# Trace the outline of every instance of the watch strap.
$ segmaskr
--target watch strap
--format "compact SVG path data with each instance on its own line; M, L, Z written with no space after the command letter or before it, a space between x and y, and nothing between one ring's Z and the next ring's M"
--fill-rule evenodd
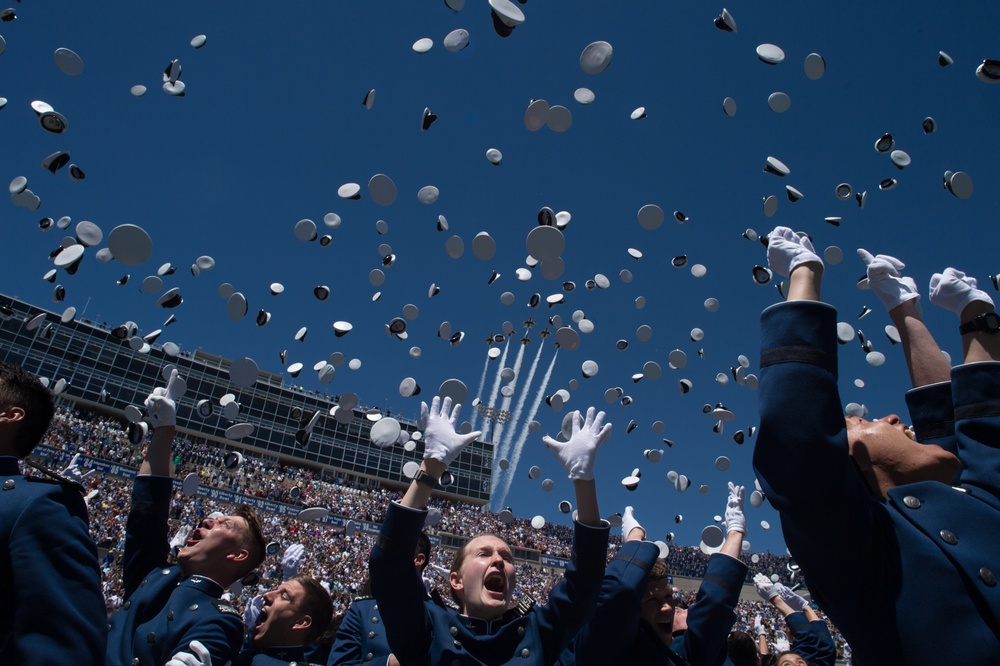
M1000 331L1000 316L995 312L987 312L977 316L965 323L960 325L959 330L960 334L964 335L972 332L983 331L994 334Z
M412 480L418 483L429 486L430 488L435 489L439 486L439 481L425 471L423 470L419 470Z

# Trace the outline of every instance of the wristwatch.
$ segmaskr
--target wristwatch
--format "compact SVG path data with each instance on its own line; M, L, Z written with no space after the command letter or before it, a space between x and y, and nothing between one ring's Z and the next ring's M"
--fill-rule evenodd
M1000 332L1000 316L995 312L989 312L978 315L958 328L961 335L974 332L981 331L991 334L995 334Z
M419 470L417 474L411 479L415 482L426 485L433 489L437 488L439 484L438 480L423 470Z

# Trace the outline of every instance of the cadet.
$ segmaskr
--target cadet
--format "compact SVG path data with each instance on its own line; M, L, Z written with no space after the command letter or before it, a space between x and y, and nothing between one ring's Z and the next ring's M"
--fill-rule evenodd
M328 666L346 666L354 664L369 663L373 666L387 666L391 653L375 599L370 594L370 585L366 582L361 595L353 600L341 623L336 635L336 640L331 651ZM418 575L422 575L429 562L431 546L428 536L422 532L418 536L417 548L413 559L413 563Z
M106 618L95 545L89 534L88 514L80 485L49 473L49 478L23 477L17 462L28 457L44 435L55 413L50 393L37 378L21 368L0 361L0 537L4 545L0 555L0 664L98 664L103 657L107 635Z
M124 605L111 619L106 663L131 666L164 664L180 651L187 650L191 641L198 641L205 646L215 664L225 664L237 655L243 640L243 623L239 611L220 599L225 588L246 575L264 560L265 546L259 520L251 509L241 505L235 515L204 519L190 534L177 556L178 565L168 566L168 510L173 486L169 471L171 446L174 434L176 401L183 392L183 383L174 370L167 389L156 388L144 402L155 430L133 487L132 503L126 527L126 545L123 559Z

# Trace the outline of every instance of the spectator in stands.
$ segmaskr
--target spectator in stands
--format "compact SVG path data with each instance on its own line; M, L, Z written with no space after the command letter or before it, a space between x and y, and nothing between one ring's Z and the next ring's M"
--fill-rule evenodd
M895 414L873 423L852 415L844 419L837 387L836 310L819 301L823 264L808 239L782 226L771 233L767 256L773 271L790 277L787 303L770 306L762 315L760 402L761 425L754 455L755 468L771 503L780 513L786 543L808 580L813 597L842 631L861 663L933 663L943 654L961 654L965 664L995 664L1000 651L1000 595L995 572L1000 572L1000 554L996 536L1000 531L1000 362L1000 322L989 296L977 288L975 280L950 267L930 280L930 301L959 315L965 363L950 370L917 310L918 291L913 280L900 275L904 265L895 258L860 251L868 266L868 283L881 300L898 328L914 387L907 395L914 430L910 432Z
M88 514L80 485L63 476L48 474L28 478L20 473L19 462L27 458L46 432L55 412L51 395L38 379L20 367L0 362L0 504L0 600L0 664L100 663L105 648L107 633L95 544L88 534Z
M167 389L156 388L144 402L155 430L133 487L132 504L128 519L124 561L124 605L111 619L106 664L163 664L188 647L192 641L199 641L215 663L224 664L238 654L243 638L243 624L239 611L220 599L225 587L244 577L263 560L265 546L259 520L251 509L241 506L234 515L205 519L189 536L177 556L178 565L168 566L168 515L173 482L169 475L170 452L174 434L176 402L183 390L183 383L174 370Z
M328 666L347 666L353 664L367 663L371 666L391 666L399 663L392 657L381 616L376 601L370 593L370 585L366 582L361 596L355 598L343 619L337 632L336 640L330 654ZM413 559L413 564L417 574L423 578L424 572L430 562L431 550L430 539L422 531L418 536L417 545ZM433 603L428 593L424 603Z
M515 665L552 664L591 612L599 590L606 557L608 526L600 517L593 470L598 447L609 438L611 425L603 425L604 413L589 409L585 418L577 412L572 415L572 435L566 442L543 438L574 482L578 512L576 524L576 559L567 570L565 577L550 593L546 606L534 606L523 598L516 608L510 608L516 580L512 551L506 543L490 533L474 537L456 553L448 581L461 612L424 602L424 587L412 564L417 538L425 518L427 501L438 480L466 445L481 435L478 431L461 436L454 430L460 407L452 408L452 399L435 397L430 410L422 404L424 460L401 502L390 504L380 536L369 561L372 588L379 605L391 650L402 664L419 663L443 664L458 660L465 664Z

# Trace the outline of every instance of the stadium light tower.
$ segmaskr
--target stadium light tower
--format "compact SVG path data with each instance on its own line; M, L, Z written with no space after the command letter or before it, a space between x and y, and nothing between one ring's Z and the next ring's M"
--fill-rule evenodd
M488 406L480 403L477 407L477 412L484 420L490 424L489 435L489 440L490 444L496 444L493 440L494 427L496 423L504 424L511 419L511 411Z

